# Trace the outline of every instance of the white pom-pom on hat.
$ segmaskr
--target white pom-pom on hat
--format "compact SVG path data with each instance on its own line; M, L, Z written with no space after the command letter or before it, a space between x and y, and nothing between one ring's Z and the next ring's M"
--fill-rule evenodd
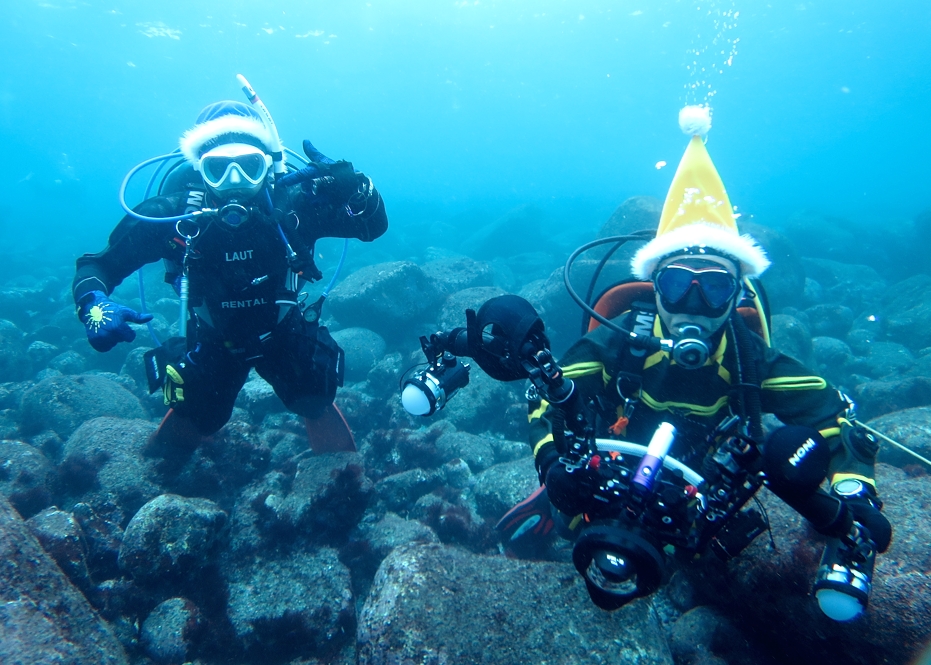
M693 136L697 135L703 137L711 130L711 110L709 106L689 105L682 108L679 113L679 125L681 129L686 135Z

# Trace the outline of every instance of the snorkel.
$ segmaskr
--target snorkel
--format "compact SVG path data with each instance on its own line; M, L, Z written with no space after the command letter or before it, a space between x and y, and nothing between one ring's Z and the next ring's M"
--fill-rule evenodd
M272 138L272 146L273 172L277 181L279 177L285 174L287 170L284 157L284 151L276 125L267 107L245 77L241 74L237 74L236 77L242 87L242 91L250 104L257 109L270 133ZM333 276L317 301L303 308L305 319L312 322L319 318L322 305L335 284L343 266L348 249L349 239L345 240L340 259ZM294 259L297 255L291 246L282 227L278 223L278 231L286 246L290 259ZM294 152L286 151L290 154Z
M276 177L282 175L286 172L286 168L283 149L279 134L275 123L267 107L257 94L254 89L243 75L237 73L236 78L242 86L242 90L250 104L257 109L272 137L272 147L273 171Z
M272 168L276 180L286 172L282 143L275 123L267 107L245 77L241 74L237 74L236 77L242 87L242 92L253 107L257 109L266 127L269 131L272 139L272 157L273 163ZM289 261L293 261L298 257L279 222L277 226L279 234L287 249Z

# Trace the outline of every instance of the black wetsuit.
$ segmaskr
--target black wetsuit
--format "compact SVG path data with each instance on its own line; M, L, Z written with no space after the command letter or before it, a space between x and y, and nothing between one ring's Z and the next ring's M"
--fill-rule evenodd
M218 430L229 418L236 398L252 366L269 382L290 410L313 418L332 401L341 372L341 352L324 328L304 320L294 303L302 280L317 270L312 263L314 243L322 237L355 238L369 242L384 234L389 221L379 192L373 191L360 215L349 215L344 204L324 201L304 193L300 185L293 185L278 200L278 209L294 214L276 215L263 191L254 199L260 202L250 209L249 220L234 229L205 215L196 220L200 233L191 242L189 265L191 323L184 369L183 400L171 404L178 414L191 419L204 434ZM165 260L167 282L177 282L187 245L173 222L146 222L127 215L111 233L107 247L102 252L80 256L73 285L74 301L79 304L92 290L110 294L121 281L145 264ZM205 191L196 189L150 199L137 206L136 212L149 217L171 217L204 208ZM302 276L293 272L280 226L284 228L289 243L306 258ZM186 235L194 235L192 223L182 222L181 228Z

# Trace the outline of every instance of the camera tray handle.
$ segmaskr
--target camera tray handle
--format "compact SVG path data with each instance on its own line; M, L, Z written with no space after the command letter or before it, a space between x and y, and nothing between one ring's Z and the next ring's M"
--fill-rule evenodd
M608 452L616 452L641 457L645 455L647 450L647 446L625 441L597 438L596 444L599 451ZM667 456L663 459L663 466L671 470L681 472L684 480L695 487L699 487L704 481L703 477L695 471L681 462L671 457Z

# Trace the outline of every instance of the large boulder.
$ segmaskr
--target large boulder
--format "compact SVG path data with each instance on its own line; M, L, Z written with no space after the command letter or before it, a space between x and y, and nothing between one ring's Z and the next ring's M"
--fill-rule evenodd
M890 339L914 350L918 350L931 346L931 302L927 297L931 284L931 276L920 274L911 277L889 287L883 298L884 328Z
M385 355L386 343L382 336L366 328L355 327L339 330L332 334L334 339L345 352L345 380L349 382L357 382L365 379L370 371Z
M376 483L374 489L376 499L379 505L384 507L391 511L406 512L422 496L440 486L443 480L442 474L436 470L426 470L419 468L415 468L403 472L387 476Z
M494 221L477 226L471 235L465 238L460 245L466 255L484 259L501 256L506 257L514 254L515 239L536 237L539 233L543 217L542 211L534 205L522 205L509 211Z
M865 382L855 387L854 396L860 416L866 419L874 418L888 413L911 408L931 405L931 377L915 376L901 378L890 378L885 380Z
M842 305L833 303L829 304L820 304L807 308L806 313L811 331L814 336L828 336L843 339L854 323L855 315L851 309Z
M145 653L158 665L169 665L188 661L188 657L205 631L206 623L199 609L191 601L177 596L162 602L152 611L142 624L140 635L140 642Z
M777 311L785 306L796 305L802 297L805 289L805 269L796 249L790 240L780 233L767 226L741 220L740 227L742 232L750 234L763 248L772 264L762 276L761 280L772 309Z
M812 352L814 362L810 367L835 385L843 383L847 376L853 357L850 347L839 339L824 336L811 338Z
M476 367L471 372L469 385L459 391L447 407L441 412L444 418L460 430L475 434L489 433L497 435L515 436L515 419L520 420L520 426L526 426L526 415L525 382L519 381L504 383L494 380Z
M363 457L353 451L318 455L302 455L296 462L296 467L289 490L283 493L269 492L257 507L266 523L265 528L272 534L293 538L299 536L329 543L340 543L346 539L350 530L358 521L364 512L373 489L371 481L365 476Z
M525 499L540 486L534 462L531 455L518 460L493 466L478 475L473 490L478 511L481 516L494 523L516 504Z
M50 507L28 519L27 524L48 554L52 556L63 572L68 576L69 580L85 593L91 588L91 580L87 560L88 550L85 537L78 521L72 514Z
M145 503L160 494L155 463L141 453L149 437L155 430L155 425L145 420L102 417L84 422L65 442L62 453L63 459L58 470L60 488L65 497L76 502L83 501L96 507L115 502L125 514L132 515Z
M857 362L856 370L860 373L879 379L890 377L908 372L916 363L915 357L904 345L892 342L877 342L870 343L868 353Z
M340 552L340 559L351 569L353 585L357 598L363 598L368 595L369 588L382 561L394 548L412 543L438 543L437 534L429 527L421 522L413 519L405 519L390 511L380 518L375 512L367 514L353 533L349 543Z
M811 334L804 322L793 316L784 314L777 314L772 317L771 328L771 338L773 347L807 365L812 364L813 347Z
M406 334L412 321L422 320L440 300L442 295L420 267L410 261L398 261L364 267L351 274L332 290L328 300L328 306L338 321L344 326L358 326L371 328L386 338L396 338L402 330Z
M331 657L351 639L355 618L355 612L348 569L339 560L335 550L323 548L312 552L295 551L286 556L257 560L253 564L228 571L228 619L241 648L259 662L287 662L290 658Z
M173 476L167 472L165 463L176 464L183 461L183 453L177 461L169 462L171 453L165 461L160 463L161 471L166 469L164 485L174 493L189 496L198 496L225 503L236 495L242 487L261 475L267 469L271 454L268 440L261 436L257 428L247 421L247 415L235 409L230 421L220 431L209 437L205 437L177 474Z
M148 584L163 583L166 579L185 580L212 562L226 535L227 517L225 512L209 500L166 494L151 500L137 512L126 527L119 555L119 567L139 582Z
M118 640L107 625L95 613L82 594L70 583L57 565L45 552L19 516L4 498L0 496L0 661L6 665L32 665L36 663L127 665L128 661Z
M457 459L461 459L468 464L470 470L475 473L485 470L495 462L495 451L492 445L493 436L484 436L472 434L466 432L449 429L441 435L437 441L436 446L442 463Z
M862 265L852 264L820 258L804 258L802 261L806 276L816 281L823 289L823 302L845 305L855 311L864 311L877 306L886 300L884 293L888 284L873 267Z
M583 311L566 290L563 265L553 269L548 278L525 285L517 294L529 301L545 324L547 334L554 354L560 355L582 335ZM629 260L620 254L615 254L600 271L592 292L592 300L597 299L606 289L631 278ZM591 282L600 263L595 257L583 256L574 261L570 274L571 282L576 293L583 299L592 286Z
M236 400L236 406L242 408L248 412L253 422L260 422L267 416L271 414L285 412L286 408L269 383L252 370L247 381L243 386Z
M357 632L359 665L386 665L392 663L606 663L649 665L673 664L659 623L649 601L636 601L613 613L598 610L590 600L580 576L570 564L518 561L499 556L478 556L457 548L434 544L399 546L383 561L361 613Z
M422 265L422 270L443 297L447 297L453 293L469 288L493 286L494 281L494 270L488 263L479 261L463 256L437 258Z
M437 328L441 330L449 330L453 328L466 326L466 309L472 309L478 311L484 303L491 299L506 294L503 290L497 287L489 286L467 288L454 292L447 297L440 309L437 320Z
M868 425L924 457L931 458L931 407L923 406L893 412L869 421ZM918 462L916 458L899 448L885 442L881 441L878 456L879 461L903 468L915 466Z
M24 342L24 333L11 322L4 320L0 320L0 374L4 381L20 381L31 377L33 361L36 353L30 353L31 349Z
M139 399L118 383L102 376L87 374L49 377L39 382L24 393L22 402L23 416L23 429L28 433L34 433L51 428L62 437L68 436L87 420L103 416L122 418L146 418L147 414Z
M0 311L18 325L27 330L35 326L37 320L43 320L54 312L57 306L57 299L61 286L61 277L44 277L40 279L30 279L28 285L7 285L0 289ZM72 318L77 322L72 309Z
M653 197L645 196L634 196L626 200L615 209L611 216L603 225L598 233L598 238L627 235L639 231L655 231L658 226L663 206L663 202Z
M28 518L51 503L51 494L52 466L46 456L38 449L24 442L13 440L0 440L0 494L6 497L24 518Z

